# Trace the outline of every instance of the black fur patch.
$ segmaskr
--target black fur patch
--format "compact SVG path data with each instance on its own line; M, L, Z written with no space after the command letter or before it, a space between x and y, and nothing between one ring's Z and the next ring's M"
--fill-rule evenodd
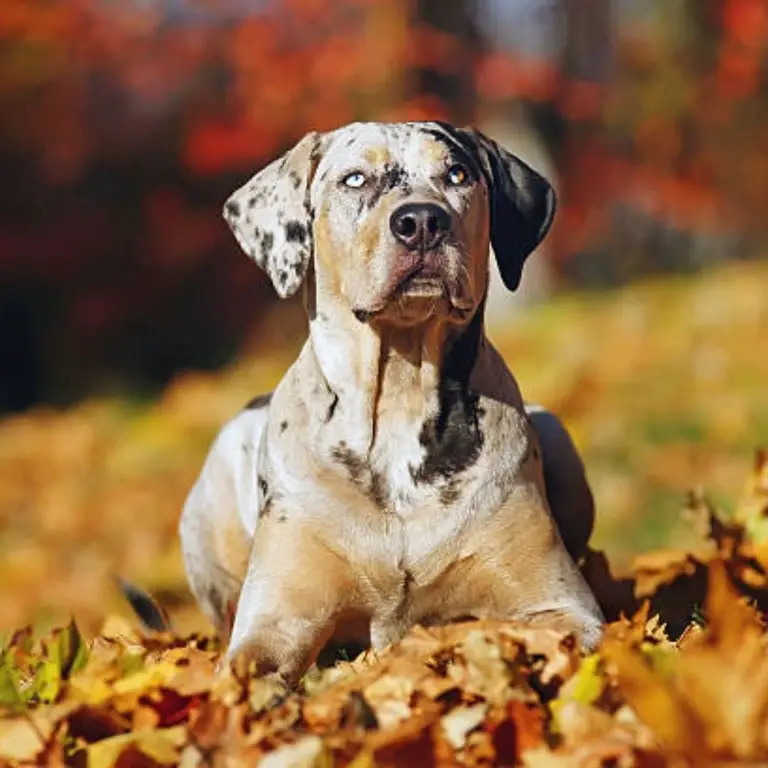
M265 265L267 264L274 244L274 235L270 232L265 232L262 237L260 247L262 259Z
M301 178L296 171L290 171L289 176L294 189L297 190L301 183Z
M398 187L403 189L404 194L409 194L410 190L410 186L407 182L408 178L408 173L400 164L386 164L384 170L377 183L367 200L368 209L374 208L384 194Z
M331 452L332 458L347 469L351 480L356 483L360 482L365 471L366 466L362 459L350 449L347 446L345 441L341 441L338 446L334 447Z
M480 422L483 412L479 405L479 396L469 391L468 382L478 352L482 331L482 306L477 312L466 331L454 342L445 359L443 374L439 387L439 408L437 414L423 423L419 438L420 442L425 449L425 456L420 467L411 467L411 474L414 482L431 484L440 479L452 481L459 474L476 463L481 453L484 440ZM440 494L448 502L455 499L449 483Z
M283 420L280 424L280 433L284 433L288 427L288 422L287 420Z
M272 393L264 393L255 397L244 406L243 410L252 410L264 408L270 404L272 397Z
M151 631L164 632L171 629L168 617L164 610L152 596L119 576L115 576L117 585L139 618L143 626Z
M326 415L325 423L329 423L331 421L335 414L336 409L338 405L339 399L338 395L334 394Z
M379 507L383 507L387 501L388 489L384 477L378 473L371 471L367 463L358 455L349 449L345 441L341 441L331 452L332 458L346 468L353 483L364 490L371 500Z
M305 243L308 234L306 226L300 222L295 220L291 220L286 223L285 228L285 236L287 242L292 242Z
M234 219L239 218L241 212L240 207L238 203L234 201L227 202L225 207L226 213L229 217Z
M266 480L263 476L259 475L257 479L259 489L264 497L266 498L268 494L268 484Z

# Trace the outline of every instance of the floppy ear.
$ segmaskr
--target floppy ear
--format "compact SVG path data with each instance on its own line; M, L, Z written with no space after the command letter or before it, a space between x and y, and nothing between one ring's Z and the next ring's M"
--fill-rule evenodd
M474 149L473 153L479 162L490 191L490 228L491 242L502 278L508 290L515 290L519 285L526 259L545 237L553 220L556 207L556 197L553 189L547 180L516 156L499 146L496 142L475 129L463 129L464 139L461 143L468 149Z
M309 194L312 178L319 159L319 133L309 133L292 149L251 178L247 183L232 194L225 204L223 214L242 248L269 276L279 296L286 298L296 293L305 277L313 255L312 218L309 201Z

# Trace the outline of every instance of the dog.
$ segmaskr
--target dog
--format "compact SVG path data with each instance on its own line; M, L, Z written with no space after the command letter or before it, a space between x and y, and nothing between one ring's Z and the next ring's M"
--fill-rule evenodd
M294 685L328 643L356 642L379 649L398 640L415 623L427 625L472 617L516 620L575 632L585 650L596 647L604 618L575 561L584 550L593 526L593 501L582 462L565 428L551 412L524 404L516 380L484 333L483 316L491 245L507 289L517 288L526 258L545 237L556 209L553 190L541 175L481 133L434 121L396 124L355 123L324 134L312 133L253 177L227 200L223 214L243 250L265 271L282 299L302 290L310 331L304 347L273 393L258 397L222 429L184 506L180 524L182 550L191 591L227 647L225 659L245 658L259 674L273 674Z

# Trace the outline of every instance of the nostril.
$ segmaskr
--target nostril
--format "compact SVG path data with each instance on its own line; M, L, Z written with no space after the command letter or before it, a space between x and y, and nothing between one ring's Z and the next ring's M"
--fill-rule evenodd
M412 215L405 215L398 218L396 224L396 232L404 237L409 238L415 236L417 229L417 224L416 217Z
M441 225L440 221L437 216L429 216L427 220L427 230L429 234L433 235L437 233L441 229Z

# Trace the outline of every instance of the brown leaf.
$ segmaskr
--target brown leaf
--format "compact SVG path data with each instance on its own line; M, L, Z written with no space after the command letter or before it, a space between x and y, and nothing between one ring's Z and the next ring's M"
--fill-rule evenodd
M205 701L191 714L188 728L190 740L204 751L209 751L221 743L222 736L225 730L230 711L223 703L216 701Z
M607 621L616 621L621 614L630 615L637 610L638 602L634 594L634 580L630 578L618 578L613 576L605 552L588 549L581 562L581 570L587 582L595 595Z
M435 718L430 716L420 718L414 717L399 723L394 727L387 730L375 731L366 736L365 745L373 754L373 765L385 768L397 768L401 766L427 766L432 765L436 742L432 727Z
M125 732L130 729L130 722L128 718L119 714L113 710L103 706L95 707L85 705L79 707L68 717L68 728L70 735L90 743L100 741Z
M699 565L698 561L688 553L678 550L660 550L650 553L646 553L636 557L633 566L633 570L635 574L635 596L640 599L652 597L657 593L662 586L666 586L681 578L694 575Z

